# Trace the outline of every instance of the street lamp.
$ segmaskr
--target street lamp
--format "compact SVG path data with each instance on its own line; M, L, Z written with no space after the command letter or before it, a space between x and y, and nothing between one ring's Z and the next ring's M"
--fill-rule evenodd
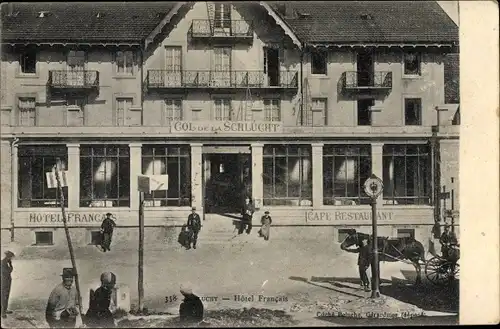
M379 268L378 245L377 222L377 199L379 195L383 192L383 183L381 179L374 174L373 174L365 181L364 186L365 193L371 198L372 218L372 252L373 254L371 267L372 273L372 293L371 298L380 298L379 283Z

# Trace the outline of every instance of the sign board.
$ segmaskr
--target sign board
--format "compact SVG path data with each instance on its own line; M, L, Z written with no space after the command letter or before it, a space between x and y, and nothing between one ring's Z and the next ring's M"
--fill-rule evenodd
M57 182L55 170L50 172L46 172L46 177L47 187L50 188L57 188ZM62 187L66 187L68 186L67 171L59 171L58 174L59 179L61 186Z
M171 121L171 133L198 134L224 134L247 133L259 134L266 133L283 133L283 126L281 122L277 122L267 121L263 122L261 121L257 122L243 121L192 121L194 122L186 121Z
M364 190L367 195L373 198L375 198L379 196L383 191L383 183L381 179L376 176L376 175L373 174L365 181L364 186Z
M138 175L138 192L151 193L151 191L164 190L168 190L168 175Z
M305 213L306 219L306 223L319 224L340 224L345 222L360 223L364 221L368 224L371 220L372 215L370 211L356 211L326 210L324 211L308 211ZM393 212L385 211L381 211L376 213L379 221L395 221L395 216Z

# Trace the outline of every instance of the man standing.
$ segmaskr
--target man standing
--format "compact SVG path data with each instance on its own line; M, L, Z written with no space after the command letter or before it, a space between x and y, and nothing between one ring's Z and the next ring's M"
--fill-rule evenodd
M79 303L76 288L73 286L74 274L73 268L63 268L62 278L63 282L56 286L51 293L47 305L45 314L47 322L51 328L74 328L76 324L76 319L79 313L78 310Z
M454 232L450 231L450 227L449 225L445 225L444 227L444 231L441 236L439 240L442 246L441 249L442 257L446 259L447 258L448 258L450 246L455 245L457 245L458 242L456 236Z
M101 285L91 296L89 308L85 317L85 323L88 327L103 328L114 328L115 325L112 313L110 308L112 293L116 283L116 275L111 272L106 272L101 274L100 281L101 279Z
M112 218L112 214L107 212L106 216L101 225L101 235L102 237L101 242L101 246L104 252L109 251L110 251L110 246L112 238L114 228L116 225L115 221Z
M198 322L203 320L203 316L204 308L203 304L198 296L194 295L190 287L182 286L181 285L180 292L185 297L179 308L179 314L181 322Z
M15 256L14 253L9 250L5 251L5 257L1 261L1 314L2 318L6 318L8 313L9 314L13 312L8 311L8 305L11 287L12 279L11 274L13 270L12 262L12 258Z
M196 245L199 231L201 230L201 221L200 217L196 212L196 207L192 207L192 213L188 216L188 220L187 224L188 228L192 233L192 238L190 242L189 240L189 246L187 249L191 249L191 241L193 244L193 248L196 249Z
M252 227L252 217L255 210L251 199L247 197L245 201L245 205L243 211L242 222L241 222L238 234L242 234L245 229L247 234L250 234Z

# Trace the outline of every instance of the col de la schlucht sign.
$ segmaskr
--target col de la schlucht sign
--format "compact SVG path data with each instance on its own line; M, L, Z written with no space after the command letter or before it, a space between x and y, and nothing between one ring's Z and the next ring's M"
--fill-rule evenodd
M215 133L225 134L240 133L253 133L257 134L262 133L279 133L283 132L283 124L278 122L260 121L253 122L239 121L171 121L171 133L186 133L190 134Z

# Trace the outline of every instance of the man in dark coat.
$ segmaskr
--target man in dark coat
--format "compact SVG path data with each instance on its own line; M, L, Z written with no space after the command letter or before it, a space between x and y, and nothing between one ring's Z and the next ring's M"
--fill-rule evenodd
M101 225L101 246L104 252L109 251L110 251L110 246L112 238L114 228L116 225L115 221L112 218L112 214L107 212L106 216Z
M242 223L241 221L238 233L238 234L242 234L245 229L247 234L250 234L252 227L252 221L253 213L255 212L255 208L254 207L251 199L247 198L243 210Z
M91 296L89 308L85 317L85 325L89 327L100 328L114 328L115 325L112 313L110 307L112 295L116 282L116 277L114 273L110 272L101 273L100 281L101 279L101 286L95 290Z
M2 318L6 318L8 314L13 312L8 311L8 305L11 287L12 279L11 274L13 270L12 262L12 258L15 256L14 253L9 250L5 252L5 257L1 261L1 286L0 284L1 290L1 314Z
M439 240L442 246L441 247L442 257L446 259L447 258L449 257L449 252L450 246L456 246L458 242L455 233L451 231L449 225L445 225L444 230Z
M204 308L203 304L199 297L194 294L193 293L191 288L186 286L181 286L180 291L184 297L184 299L180 306L179 311L180 320L183 322L199 322L203 320L203 316Z
M193 243L193 248L196 249L196 245L199 231L201 230L201 221L200 217L196 212L196 207L192 207L192 212L188 217L187 225L189 230L192 232L191 241L190 240L189 243L189 250L191 247L191 242Z

